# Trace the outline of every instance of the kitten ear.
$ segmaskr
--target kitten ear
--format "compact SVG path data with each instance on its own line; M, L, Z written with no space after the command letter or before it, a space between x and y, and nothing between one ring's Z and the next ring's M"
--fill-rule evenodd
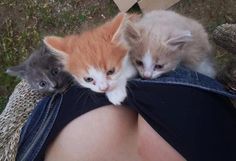
M48 54L48 50L50 49L47 49L47 47L44 42L43 42L38 50L34 52L36 53L36 52L42 55Z
M138 15L129 15L125 13L121 13L117 15L112 22L115 29L115 31L113 35L112 40L111 40L113 43L120 44L127 47L128 46L139 39L140 37L140 33L138 30L131 21L137 21L138 17L139 19Z
M111 42L115 43L119 43L121 38L122 34L123 27L127 17L127 14L126 13L122 13L122 12L118 14L111 22L111 31L112 37Z
M59 57L60 58L65 59L67 56L66 52L64 50L65 45L64 38L55 36L46 36L43 40L43 41L46 46L46 48L50 50L51 51L53 52L51 53Z
M17 66L9 67L6 71L6 73L13 76L17 76L21 78L25 77L26 71L26 66L23 62L23 64L21 64Z
M180 48L186 43L192 41L192 35L190 31L183 31L179 33L176 36L169 38L166 42L167 45L173 49L171 50L175 50Z
M124 39L126 43L130 46L132 46L138 42L141 38L141 33L139 29L130 21L129 20L126 24L124 31Z

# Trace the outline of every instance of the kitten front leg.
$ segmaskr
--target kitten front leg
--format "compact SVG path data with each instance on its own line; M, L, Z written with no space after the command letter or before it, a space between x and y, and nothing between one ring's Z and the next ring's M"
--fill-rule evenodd
M127 96L126 88L125 86L123 87L118 87L114 89L113 90L106 93L106 95L108 99L112 104L117 105L121 105L122 101L124 101L124 100Z

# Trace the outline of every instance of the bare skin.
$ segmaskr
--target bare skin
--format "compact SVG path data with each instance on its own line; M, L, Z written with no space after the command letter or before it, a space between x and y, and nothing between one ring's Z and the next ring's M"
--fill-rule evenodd
M71 122L63 129L55 140L48 149L46 155L46 161L79 161L77 160L86 161L130 161L182 161L186 160L157 133L150 126L143 118L136 113L126 108L120 107L114 107L110 105L89 112L75 119Z

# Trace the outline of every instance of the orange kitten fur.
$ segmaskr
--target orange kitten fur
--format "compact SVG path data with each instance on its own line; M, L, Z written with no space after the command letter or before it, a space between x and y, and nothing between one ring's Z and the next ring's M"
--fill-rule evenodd
M85 32L80 35L72 35L64 37L64 38L52 36L45 37L44 41L48 46L50 48L62 58L66 70L70 72L81 85L90 89L96 92L106 93L107 97L113 104L118 105L125 99L126 95L126 84L128 79L134 76L136 72L135 69L130 62L129 56L127 50L125 46L121 46L119 42L121 38L121 32L125 24L126 20L129 16L125 14L118 14L112 21L108 22L101 26L90 31Z

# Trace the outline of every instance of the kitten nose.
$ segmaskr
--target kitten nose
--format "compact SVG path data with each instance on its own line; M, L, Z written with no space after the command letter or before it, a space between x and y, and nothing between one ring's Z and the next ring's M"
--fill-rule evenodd
M109 85L105 83L101 83L103 84L100 84L99 89L100 90L104 92L108 90L109 89Z
M147 71L145 71L143 77L144 75L144 79L150 79L151 77L151 72Z

